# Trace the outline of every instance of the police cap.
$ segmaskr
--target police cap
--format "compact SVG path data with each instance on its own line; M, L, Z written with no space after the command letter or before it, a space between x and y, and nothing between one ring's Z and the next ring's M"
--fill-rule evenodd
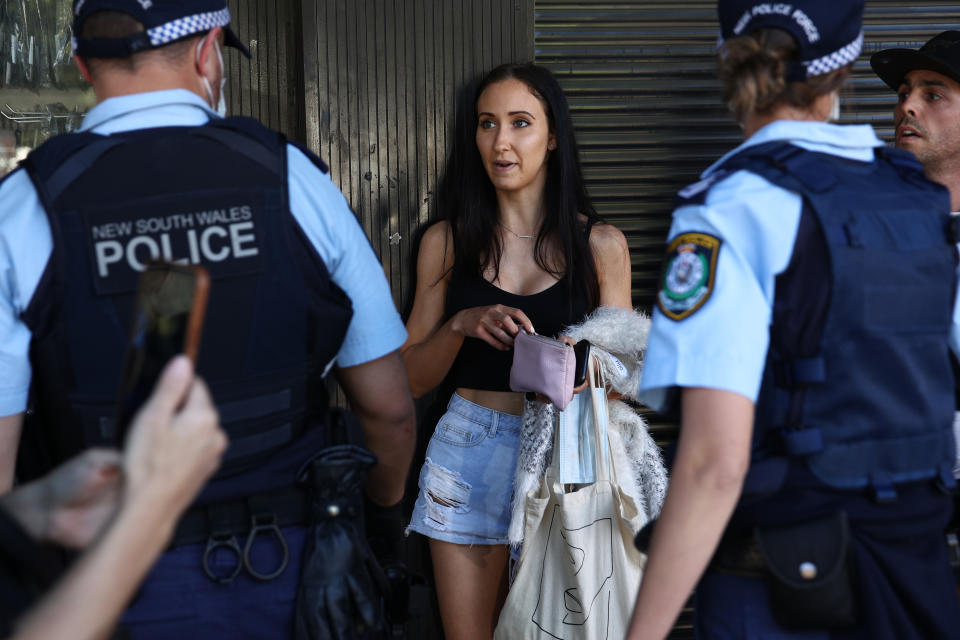
M721 29L721 43L728 39L748 35L762 27L780 28L794 36L798 48L796 56L787 69L787 81L805 81L809 78L832 72L855 61L862 49L863 43L862 19L864 6L864 0L796 0L792 2L745 0L718 0L718 12Z
M222 27L225 34L225 45L239 49L248 59L251 53L228 26L231 20L230 13L225 0L73 0L74 15L73 28L73 51L81 57L108 58L125 58L140 51L157 48L197 34L204 33L216 27ZM120 38L79 39L81 29L85 19L97 12L106 10L124 12L144 24L145 31Z

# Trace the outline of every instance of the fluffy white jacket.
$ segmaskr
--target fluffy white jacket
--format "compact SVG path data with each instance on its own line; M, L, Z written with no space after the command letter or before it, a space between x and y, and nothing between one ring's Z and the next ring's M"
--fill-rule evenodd
M616 400L608 402L610 447L614 470L622 490L634 499L640 511L637 521L631 523L637 530L658 515L667 489L667 475L659 449L650 435L645 420L625 402ZM578 341L585 338L591 342L591 353L597 357L601 377L609 388L626 398L635 400L642 370L642 359L650 329L650 320L645 314L632 310L601 306L579 324L568 328L562 333ZM509 538L511 545L518 546L523 542L525 501L528 492L538 487L552 457L553 436L558 420L558 414L553 404L525 401L520 447L514 478L514 491Z

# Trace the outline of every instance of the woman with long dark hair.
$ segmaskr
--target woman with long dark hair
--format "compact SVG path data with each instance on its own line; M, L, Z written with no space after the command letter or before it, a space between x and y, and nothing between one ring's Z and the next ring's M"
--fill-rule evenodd
M473 142L456 144L447 169L441 221L429 227L422 237L417 263L417 286L403 352L413 393L419 397L445 381L456 390L430 441L410 528L429 537L443 626L448 639L491 637L506 594L508 558L507 533L524 395L509 390L513 338L521 329L552 337L600 305L631 308L629 251L622 232L598 219L586 193L566 98L553 75L541 66L510 64L493 69L478 85L472 105Z

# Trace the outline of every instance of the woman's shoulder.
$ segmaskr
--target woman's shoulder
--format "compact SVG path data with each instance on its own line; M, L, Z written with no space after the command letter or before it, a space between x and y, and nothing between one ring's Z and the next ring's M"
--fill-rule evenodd
M453 235L452 228L449 222L445 220L442 220L431 224L424 230L419 243L419 252L421 256L425 254L432 255L452 255L453 251Z
M582 219L583 223L589 226L589 236L588 241L591 248L594 253L601 253L606 251L623 250L627 250L627 242L625 236L621 230L612 224L603 221L589 220L584 215Z
M453 238L452 228L448 220L441 220L430 224L424 231L421 240L421 245L428 243L432 245L439 243L451 242Z
M443 220L432 224L425 229L420 239L417 251L418 271L436 279L445 277L453 266L454 254L453 233L448 221Z
M632 306L630 295L631 279L631 263L627 241L622 231L612 224L597 220L591 220L588 224L592 223L588 240L596 271L600 297L599 304L609 306L616 306L628 308Z

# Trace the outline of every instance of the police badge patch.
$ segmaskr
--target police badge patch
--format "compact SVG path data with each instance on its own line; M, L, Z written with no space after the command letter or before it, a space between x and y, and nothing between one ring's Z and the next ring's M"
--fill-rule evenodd
M722 240L706 233L682 233L670 241L667 248L660 291L658 295L657 304L662 313L673 320L679 321L688 317L701 307L709 298L714 286L717 259Z

